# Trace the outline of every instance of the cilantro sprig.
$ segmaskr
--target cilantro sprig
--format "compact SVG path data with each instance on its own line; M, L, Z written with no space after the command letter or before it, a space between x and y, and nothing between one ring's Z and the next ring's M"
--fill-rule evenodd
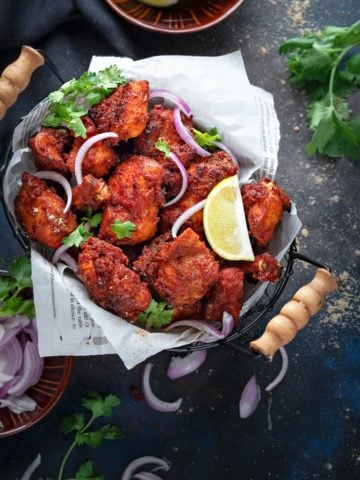
M89 212L86 217L82 217L81 222L76 229L67 236L62 239L63 244L68 247L74 247L78 248L81 244L86 242L89 237L93 236L93 234L90 230L90 228L95 228L99 226L101 222L102 218L102 214L100 212L93 215Z
M91 72L86 72L77 79L70 80L60 87L60 89L49 94L50 105L49 108L49 113L42 122L44 126L53 127L65 126L74 131L75 135L86 138L86 129L81 117L87 114L90 108L111 94L114 89L120 85L126 83L126 79L121 73L118 67L112 65L97 73Z
M11 316L17 314L22 314L27 316L32 319L35 315L34 301L31 299L24 299L20 294L24 289L32 287L30 260L26 257L22 256L13 261L10 265L8 271L9 276L0 277L0 318Z
M129 221L121 222L120 220L116 219L114 223L110 225L111 229L115 234L117 238L117 239L130 238L132 237L132 235L136 228L135 224Z
M156 300L152 299L148 308L138 316L138 322L145 324L146 329L156 328L160 328L172 322L173 311L170 307L165 301L161 301L157 302Z
M310 143L306 146L306 150L309 155L315 155L317 152L335 158L344 156L356 162L360 160L360 116L352 117L347 97L360 87L360 54L356 53L349 57L350 51L360 45L360 20L349 27L340 27L328 26L318 34L310 33L301 38L293 38L283 43L278 50L282 54L290 54L287 61L287 66L291 82L295 87L305 90L308 96L308 120L309 128L314 132Z
M165 157L169 157L169 156L171 152L169 144L164 140L160 138L155 144L155 148L164 154Z
M194 128L192 129L195 135L195 139L196 141L202 148L207 149L211 149L216 148L215 141L221 142L221 137L216 127L215 127L213 128L212 128L208 131L202 132Z
M119 405L120 401L118 397L111 394L105 397L103 397L96 392L89 392L82 400L83 407L91 412L90 417L86 422L84 412L75 413L62 419L60 427L61 431L66 435L70 433L74 433L74 439L64 456L58 473L57 480L62 480L66 464L73 450L78 446L87 445L94 448L101 446L104 440L111 440L123 438L121 431L116 426L109 424L102 425L98 430L89 430L95 420L104 417L108 417L112 415L113 409ZM105 476L94 476L93 463L89 461L80 466L75 476L75 480L104 480Z

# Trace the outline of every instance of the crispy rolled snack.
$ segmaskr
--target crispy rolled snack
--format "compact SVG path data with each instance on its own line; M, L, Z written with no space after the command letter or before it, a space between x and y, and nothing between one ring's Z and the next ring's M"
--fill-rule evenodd
M270 359L272 359L277 350L282 346L288 344L296 335L298 331L306 326L311 316L319 312L323 305L328 294L338 288L338 283L335 277L328 271L322 268L318 268L312 281L298 290L290 301L284 305L279 314L272 318L269 322L262 336L250 343L250 347Z

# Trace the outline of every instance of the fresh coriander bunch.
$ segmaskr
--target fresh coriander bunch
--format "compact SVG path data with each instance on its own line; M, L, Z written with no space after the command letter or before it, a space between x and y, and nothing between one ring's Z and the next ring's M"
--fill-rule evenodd
M306 147L306 151L310 156L319 153L335 158L344 156L356 162L360 161L360 116L353 117L347 98L360 87L360 54L356 50L360 45L360 20L352 25L347 27L327 26L319 33L309 33L300 38L289 39L280 46L279 50L280 54L289 54L287 65L291 83L296 87L305 91L308 96L308 122L310 129L314 132L311 141Z

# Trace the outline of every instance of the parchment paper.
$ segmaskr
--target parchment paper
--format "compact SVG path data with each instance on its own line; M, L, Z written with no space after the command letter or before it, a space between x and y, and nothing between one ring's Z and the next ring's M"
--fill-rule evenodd
M208 129L216 126L222 137L222 141L235 153L240 165L239 181L244 184L251 178L267 176L274 178L277 167L277 155L280 137L279 124L271 94L249 83L241 53L237 52L219 57L168 56L153 57L137 61L128 58L110 57L93 57L89 69L96 71L113 64L117 64L128 78L149 80L151 89L168 88L184 98L192 109L195 122L203 128ZM197 340L199 333L187 328L180 333L150 333L104 310L93 302L79 280L63 266L56 267L49 262L52 253L33 243L32 248L32 271L36 312L39 332L39 348L41 356L64 355L88 355L117 353L128 369L163 350L188 344ZM48 105L46 99L29 114L15 130L13 138L13 155L4 179L4 196L9 210L14 216L13 201L19 190L21 171L35 171L30 151L26 148L29 137L38 130ZM285 215L270 246L270 252L280 260L299 231L301 224L294 205L290 213ZM244 303L242 315L262 297L267 285L263 283Z

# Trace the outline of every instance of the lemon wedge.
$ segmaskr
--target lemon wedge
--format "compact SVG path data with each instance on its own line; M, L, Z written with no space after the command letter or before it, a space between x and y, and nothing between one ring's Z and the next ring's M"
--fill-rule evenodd
M213 250L221 257L228 260L239 260L254 261L254 256L249 237L243 204L237 176L236 175L223 180L214 187L209 194L206 200L203 213L203 223L206 237Z
M178 3L179 0L140 0L140 2L150 6L161 7L165 7L173 5L177 3Z

